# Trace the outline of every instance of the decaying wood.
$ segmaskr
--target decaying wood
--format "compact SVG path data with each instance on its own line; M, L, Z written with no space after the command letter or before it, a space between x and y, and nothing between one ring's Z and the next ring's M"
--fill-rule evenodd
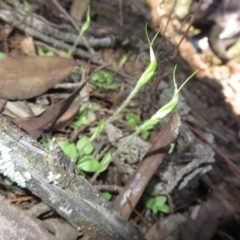
M0 228L0 239L39 239L40 235L42 240L57 240L54 236L47 232L47 230L41 225L41 221L38 220L31 217L19 209L15 207L11 206L11 204L1 196L0 197L0 223L1 221Z
M10 24L15 24L17 28L19 28L25 31L28 29L32 29L36 30L36 32L44 34L46 36L50 36L54 39L57 39L63 42L71 43L75 43L76 40L78 36L77 34L68 33L64 31L59 30L46 20L41 19L39 16L33 13L29 14L21 10L17 9L13 11L5 10L1 9L0 14L0 18ZM112 36L108 37L96 38L92 37L87 39L89 46L94 47L110 47L115 45L116 41L116 37ZM78 45L85 46L83 39L80 39ZM51 42L54 43L55 41Z
M93 188L88 181L79 175L77 170L71 160L63 154L55 143L50 151L45 149L40 145L7 121L1 114L0 117L0 172L22 187L27 188L36 195L44 202L53 208L64 218L78 230L83 232L85 239L142 239L135 230L120 214L116 212L111 204L105 200L97 190Z

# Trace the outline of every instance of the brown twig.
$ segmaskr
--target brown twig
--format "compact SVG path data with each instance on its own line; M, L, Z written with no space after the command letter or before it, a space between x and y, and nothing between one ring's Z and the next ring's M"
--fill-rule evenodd
M79 31L79 27L76 22L68 13L59 3L57 0L51 0L52 2L57 8L60 12L64 14L65 17L69 20L76 30L77 32Z
M23 196L25 197L20 197L11 199L10 202L12 203L16 202L20 202L32 200L35 198L32 196Z

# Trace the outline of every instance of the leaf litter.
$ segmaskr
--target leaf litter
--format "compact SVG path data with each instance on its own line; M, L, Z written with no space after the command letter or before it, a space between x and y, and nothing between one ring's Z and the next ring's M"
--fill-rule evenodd
M152 216L148 211L137 219L136 223L145 218L150 222L156 221L153 227L149 227L149 234L146 235L147 239L158 239L162 237L166 239L181 239L181 227L185 233L185 237L197 239L200 235L199 235L202 231L204 237L201 239L210 239L213 235L212 231L206 231L206 217L209 218L207 223L208 227L212 227L212 230L216 230L218 226L218 222L215 219L220 217L225 218L221 211L215 210L216 206L220 205L218 209L222 208L222 202L224 202L225 209L230 216L240 212L234 207L230 208L229 205L228 199L231 199L233 207L238 197L235 198L229 193L227 188L223 190L217 183L225 184L219 177L219 170L214 169L210 174L211 178L201 179L201 181L208 186L208 191L214 189L215 189L214 194L209 198L210 193L202 198L202 194L196 198L186 198L186 196L178 196L179 198L186 199L186 203L180 205L181 212L175 214L171 214L169 219L163 216ZM51 59L45 60L41 57L42 60L37 60L39 57L32 58L28 57L16 57L12 58L6 58L3 62L5 61L9 64L2 65L0 61L0 75L1 79L0 84L0 96L5 100L23 99L34 98L44 93L63 80L70 74L75 65L74 60L70 59L60 59L57 57ZM41 135L42 131L48 131L52 129L62 129L68 124L69 124L76 113L77 105L78 107L81 101L82 100L74 101L74 96L78 96L75 91L69 98L51 106L45 110L42 114L25 119L16 119L15 121L33 137L37 138ZM191 113L184 114L180 114L182 119L189 121L192 125L197 126L204 132L206 132L207 126L214 130L220 121L226 122L226 119L221 116L216 124L216 119L210 115L214 111L208 112L204 110L200 112L196 103L204 105L201 101L199 102L191 96L191 102L195 107L190 105ZM192 89L192 95L198 96L200 90L201 96L211 96L208 98L212 99L213 94L207 94L207 90L198 85L205 85L208 86L205 80L199 84L195 78L193 85L190 81L190 86L194 85L195 93ZM117 185L126 181L123 176L124 175L118 171L113 178L114 180L107 183ZM222 134L221 127L218 130L218 135L215 135L216 139L220 137L227 142L228 138L228 134ZM168 228L177 214L185 219L176 221L171 229ZM128 16L124 15L124 21L131 23L131 20L135 18L134 14L129 14ZM140 22L140 26L134 27L135 35L139 36L137 31L144 25L142 22L135 19L135 23ZM97 7L101 6L100 9L106 9L105 4L93 1L93 6ZM108 11L111 16L103 16L106 18L111 19L111 26L113 23L112 19L118 16L118 12L114 17L113 11ZM203 126L201 124L205 123L198 115L204 116L212 124ZM145 95L141 95L140 102L144 99L144 106L147 105L148 97ZM178 155L176 159L173 156L174 162L178 162L180 158L184 160L186 156ZM232 142L236 140L235 133L230 132ZM106 100L109 94L107 91L101 91ZM198 205L194 205L199 199L203 199L207 202L202 202ZM190 139L189 134L185 134L188 136L181 135L183 140ZM114 57L109 57L108 62L112 63L115 61ZM211 103L203 103L207 106L213 106L213 99ZM89 128L85 128L85 131L93 131L91 125ZM203 144L199 143L197 147L205 149ZM146 226L139 225L137 226L141 229L146 229ZM120 127L126 130L126 126L118 123ZM221 105L225 112L227 111L219 100L218 104ZM177 236L174 237L175 229L179 230ZM187 222L187 226L183 228L182 222ZM107 8L108 9L114 9L110 3ZM157 1L150 1L151 4L156 4ZM179 164L184 165L187 160L185 160ZM236 189L231 188L232 192L237 192ZM95 32L99 34L101 32L96 30L91 32ZM224 129L229 135L230 129L228 130ZM217 192L223 192L226 194L217 194ZM155 7L154 10L158 9L158 3ZM233 158L237 159L238 155L234 155ZM135 66L131 66L131 70L132 72ZM103 13L99 10L98 14L100 15ZM144 16L144 11L140 10L140 11ZM131 37L132 35L133 29L131 28ZM237 146L236 142L234 142L234 146ZM185 147L184 152L189 147ZM146 175L151 174L146 171ZM121 179L117 181L116 178L120 178ZM192 121L193 117L196 122ZM179 74L178 78L182 78ZM144 115L143 111L140 115ZM196 120L200 120L200 124ZM168 170L168 174L172 173ZM213 200L210 198L218 198ZM184 211L184 215L180 213ZM191 209L192 205L195 208ZM142 45L136 41L137 44ZM220 170L226 174L222 169ZM211 125L215 122L214 126ZM131 159L131 156L127 158ZM142 175L145 175L143 171ZM159 227L161 224L161 230ZM212 86L209 87L214 89Z
M82 85L78 88L67 98L55 104L50 106L42 113L36 116L26 118L22 119L14 119L13 121L17 126L25 131L32 137L37 140L41 135L43 130L52 130L54 126L54 125L59 118L65 114L64 118L66 118L66 114L69 116L69 113L67 113L67 110L71 111L72 109L70 107L73 103L74 100L87 82L86 80ZM65 120L65 122L58 122L58 126L62 127L65 125L67 120ZM71 118L70 116L71 120L77 112L76 110L71 113L70 112ZM79 106L80 102L78 101L77 105ZM64 121L64 119L60 120Z
M40 95L53 87L58 83L62 81L70 74L72 70L76 65L74 60L70 58L52 57L8 57L1 60L0 63L0 98L11 100L20 99L20 100L32 98Z

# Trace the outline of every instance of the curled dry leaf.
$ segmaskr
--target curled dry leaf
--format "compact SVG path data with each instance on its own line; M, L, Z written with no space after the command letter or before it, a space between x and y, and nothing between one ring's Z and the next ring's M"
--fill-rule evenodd
M17 99L26 99L34 97L39 95L45 92L63 80L71 71L75 65L75 61L73 59L56 57L19 57L17 58L5 58L0 61L0 98L8 99L12 100Z
M69 107L73 102L76 97L87 82L89 80L87 80L78 88L67 98L49 107L42 113L36 116L31 117L22 119L16 119L12 121L20 128L27 132L32 138L37 139L40 137L43 130L50 130L59 118L67 111ZM60 127L61 127L65 126L67 122L71 121L67 118L66 122L61 122ZM78 106L79 104L81 102L78 102ZM59 128L59 124L58 122L58 126Z
M187 240L203 240L201 239L208 240L213 239L213 237L218 229L219 219L223 220L224 214L225 216L228 214L226 210L222 204L217 200L213 199L210 199L206 202L202 202L200 206L197 210L195 215L192 213L185 224L183 229L182 230L182 239ZM195 207L193 211L195 211L196 207ZM228 220L229 222L229 217Z
M72 122L78 111L82 100L78 100L73 102L72 103L63 115L58 119L54 125L54 129L57 130L62 130Z

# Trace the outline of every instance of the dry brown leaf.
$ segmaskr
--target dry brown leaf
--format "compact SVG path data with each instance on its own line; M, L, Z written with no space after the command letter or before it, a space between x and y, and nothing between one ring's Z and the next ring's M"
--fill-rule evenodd
M27 37L26 39L25 37L21 43L21 48L23 52L25 55L33 57L34 55L34 57L37 56L35 48L35 45L32 37Z
M183 224L187 221L187 217L184 214L176 213L163 218L159 218L156 223L153 224L149 229L145 236L146 239L149 240L183 240L181 236L182 234L182 228Z
M67 110L57 121L54 126L54 129L57 130L62 130L72 122L78 111L82 100L77 100L79 101L74 101Z
M16 119L12 121L20 128L27 132L31 137L35 139L39 138L43 130L50 130L51 128L54 124L67 110L72 103L83 87L87 82L86 80L82 85L78 88L67 98L49 107L42 113L36 116L31 117L24 119Z
M90 4L90 0L73 0L72 3L70 11L70 15L74 18L79 21L82 21L83 16L84 16L88 6Z
M71 71L75 65L74 59L55 57L19 57L17 58L5 58L0 61L0 98L8 99L12 100L17 99L26 99L34 97L39 95L45 92L63 80Z
M193 218L192 216L188 219L184 227L183 231L183 235L182 239L187 240L193 240L191 239L198 240L208 240L212 239L218 228L219 220L226 209L222 206L220 202L219 202L214 199L210 199L206 202L202 202L200 207L194 219Z

